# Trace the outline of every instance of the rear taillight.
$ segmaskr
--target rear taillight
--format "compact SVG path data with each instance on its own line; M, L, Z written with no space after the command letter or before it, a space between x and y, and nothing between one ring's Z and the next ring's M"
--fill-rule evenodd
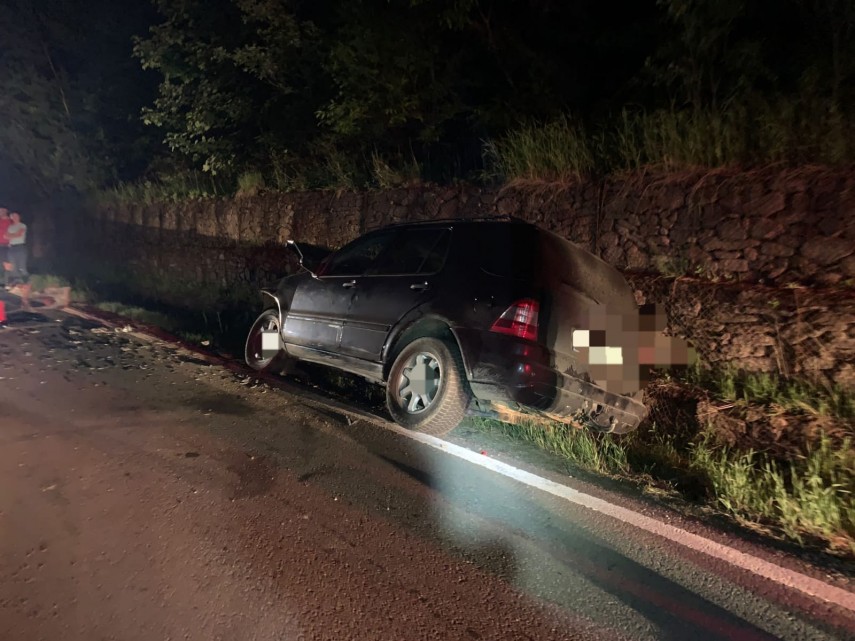
M533 341L537 340L538 332L539 303L531 299L524 299L516 302L507 309L491 327L491 331L514 336Z

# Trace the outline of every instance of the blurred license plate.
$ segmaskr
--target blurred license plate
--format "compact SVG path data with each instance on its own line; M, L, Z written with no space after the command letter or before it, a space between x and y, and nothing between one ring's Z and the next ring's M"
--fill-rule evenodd
M278 332L274 331L266 331L262 333L262 350L265 356L269 356L274 355L280 351L280 338Z

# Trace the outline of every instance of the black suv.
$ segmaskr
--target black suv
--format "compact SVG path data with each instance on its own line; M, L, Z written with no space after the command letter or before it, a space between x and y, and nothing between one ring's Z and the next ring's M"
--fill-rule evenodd
M263 290L271 303L250 329L245 352L247 364L259 371L280 368L288 358L319 363L356 374L386 386L388 408L395 421L404 427L441 436L456 427L468 410L481 413L494 404L538 412L559 420L582 422L602 431L622 433L635 429L646 414L640 384L629 382L640 376L602 375L591 377L594 348L618 350L618 373L631 364L632 358L620 360L621 345L632 343L619 337L620 323L604 322L617 330L592 325L591 318L612 319L639 314L633 294L622 274L597 257L554 234L524 222L463 220L402 224L370 232L326 257L314 271L305 266L298 247L302 272L283 278L275 290Z

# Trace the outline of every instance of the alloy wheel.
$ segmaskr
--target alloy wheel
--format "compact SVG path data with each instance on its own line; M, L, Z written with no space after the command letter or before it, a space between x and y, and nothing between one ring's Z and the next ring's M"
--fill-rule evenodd
M437 397L442 381L443 374L439 359L434 355L426 352L422 352L414 355L407 363L401 373L398 389L398 394L401 407L411 414L419 414L429 409Z
M279 333L279 320L274 316L269 314L262 318L257 322L248 346L247 353L248 361L251 360L250 365L259 368L265 367L269 362L273 360L274 356L266 356L263 349L263 334L270 332L274 332Z

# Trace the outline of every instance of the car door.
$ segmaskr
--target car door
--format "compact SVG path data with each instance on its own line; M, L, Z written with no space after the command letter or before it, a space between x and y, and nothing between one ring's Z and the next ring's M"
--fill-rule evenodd
M356 279L351 305L344 325L340 349L341 353L377 362L381 359L382 348L391 329L407 312L429 300L436 294L436 280L443 267L450 242L451 230L447 228L414 228L403 229L361 278Z
M323 351L336 352L341 342L343 325L355 290L356 281L392 241L395 234L389 230L364 235L328 257L319 267L317 277L306 274L295 290L284 324L285 343Z

